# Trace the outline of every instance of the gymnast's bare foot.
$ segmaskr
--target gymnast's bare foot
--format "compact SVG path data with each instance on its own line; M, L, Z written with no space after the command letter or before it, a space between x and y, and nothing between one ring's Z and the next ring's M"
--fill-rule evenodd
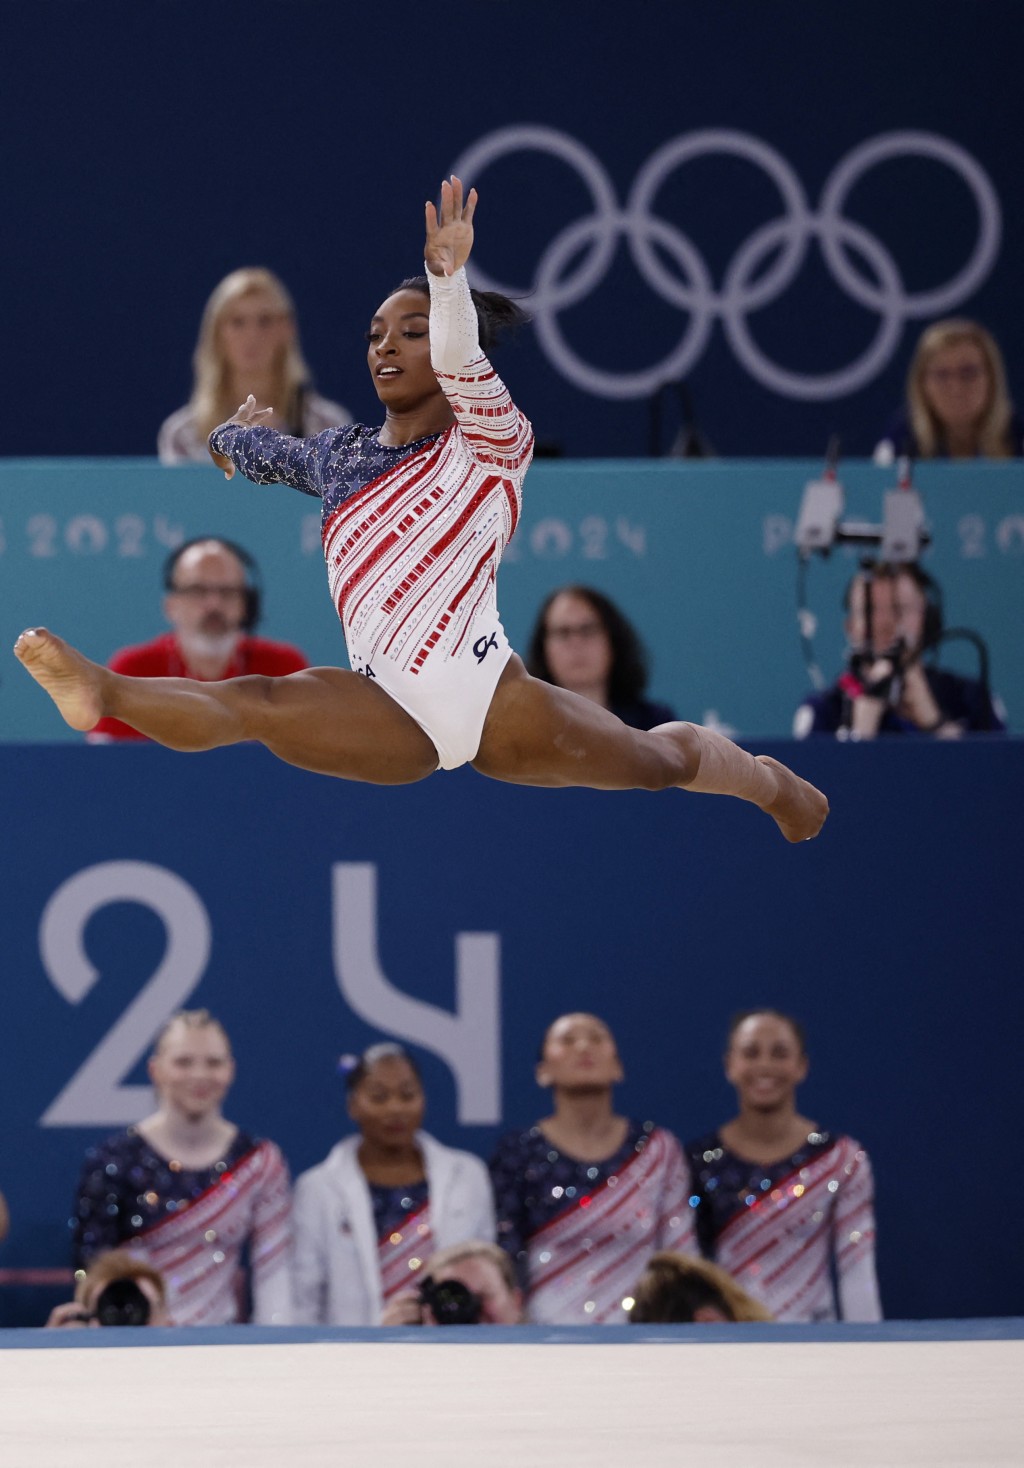
M785 838L792 843L811 839L819 833L829 812L829 806L826 797L812 785L795 774L784 765L769 756L759 755L754 759L773 769L777 776L779 784L778 793L764 809L776 822Z
M79 732L91 730L103 714L100 691L104 670L80 654L61 639L44 628L25 629L16 642L13 650L27 670L52 698L66 722Z

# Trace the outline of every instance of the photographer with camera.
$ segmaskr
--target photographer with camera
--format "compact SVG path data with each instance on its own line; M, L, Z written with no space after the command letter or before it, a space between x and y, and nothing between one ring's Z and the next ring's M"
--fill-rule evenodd
M102 1326L170 1326L172 1322L167 1311L167 1291L163 1275L153 1266L124 1249L117 1249L98 1256L84 1273L79 1275L74 1300L55 1306L47 1321L47 1328L68 1328Z
M523 1295L516 1282L513 1262L507 1252L496 1244L480 1240L469 1240L437 1252L428 1260L417 1280L418 1288L405 1290L393 1297L382 1316L382 1325L515 1325L523 1322Z
M796 710L793 731L795 739L823 733L865 741L889 733L924 733L940 739L957 739L970 732L1003 733L1007 729L1002 709L987 687L987 657L983 657L983 676L976 680L922 662L924 654L936 648L943 637L942 600L938 583L916 563L896 564L866 560L844 591L845 627L850 653L846 670L830 688L808 695Z

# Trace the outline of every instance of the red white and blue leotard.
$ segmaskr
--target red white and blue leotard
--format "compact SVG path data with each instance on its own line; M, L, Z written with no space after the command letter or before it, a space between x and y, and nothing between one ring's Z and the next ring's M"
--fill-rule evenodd
M310 439L294 439L265 427L224 424L211 434L210 445L256 483L282 482L323 500L322 539L332 599L342 621L352 670L375 679L423 728L437 748L440 768L452 769L474 758L494 689L512 651L496 611L496 571L520 514L522 483L533 452L533 431L479 347L476 315L464 269L449 278L428 274L431 298L429 323L431 362L457 421L442 433L400 447L379 444L377 430L360 425L328 430Z

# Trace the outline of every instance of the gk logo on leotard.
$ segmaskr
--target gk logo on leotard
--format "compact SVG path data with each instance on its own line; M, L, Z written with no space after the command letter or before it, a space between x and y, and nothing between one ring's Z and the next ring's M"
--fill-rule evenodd
M811 207L800 179L786 158L758 137L731 129L706 129L672 138L654 151L638 172L623 207L603 163L577 139L546 126L512 126L488 134L466 149L451 171L478 183L490 164L515 152L540 152L563 162L578 175L591 198L593 211L560 230L541 253L531 282L502 283L484 271L477 250L469 269L474 286L527 297L542 349L563 376L585 391L610 399L639 399L688 374L702 356L718 319L736 358L754 379L779 395L807 401L838 399L867 385L887 366L899 346L907 320L940 317L969 297L987 277L1000 249L1001 207L991 179L973 156L952 140L924 131L895 131L868 139L842 157L826 181L816 208ZM930 289L909 291L891 250L876 235L844 213L849 196L863 176L880 164L922 158L944 166L967 188L977 215L977 235L968 261L946 281ZM679 343L663 360L638 371L611 371L589 364L569 345L557 318L595 292L610 270L621 239L626 243L634 266L652 291L688 317ZM877 332L859 357L845 366L818 374L796 371L773 361L755 341L749 319L787 293L804 265L815 243L834 282L849 299L879 317ZM779 192L783 211L754 230L723 267L720 284L690 236L651 207L669 176L690 162L723 155L755 165ZM929 214L927 192L914 193L923 231L949 233L941 195ZM906 175L910 188L919 184L914 174Z
M492 633L489 638L481 637L476 640L473 645L473 651L479 663L483 662L488 652L493 647L496 651L498 646L496 639L496 633Z

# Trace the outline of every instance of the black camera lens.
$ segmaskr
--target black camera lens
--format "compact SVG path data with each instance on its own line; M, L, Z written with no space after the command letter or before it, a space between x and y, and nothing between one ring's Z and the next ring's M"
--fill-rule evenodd
M419 1291L420 1302L429 1308L438 1325L470 1325L480 1323L483 1300L458 1279L444 1279L437 1281L428 1277L420 1282Z
M129 1278L114 1279L101 1292L96 1303L95 1316L100 1326L145 1326L149 1322L151 1310L150 1302L137 1283Z

